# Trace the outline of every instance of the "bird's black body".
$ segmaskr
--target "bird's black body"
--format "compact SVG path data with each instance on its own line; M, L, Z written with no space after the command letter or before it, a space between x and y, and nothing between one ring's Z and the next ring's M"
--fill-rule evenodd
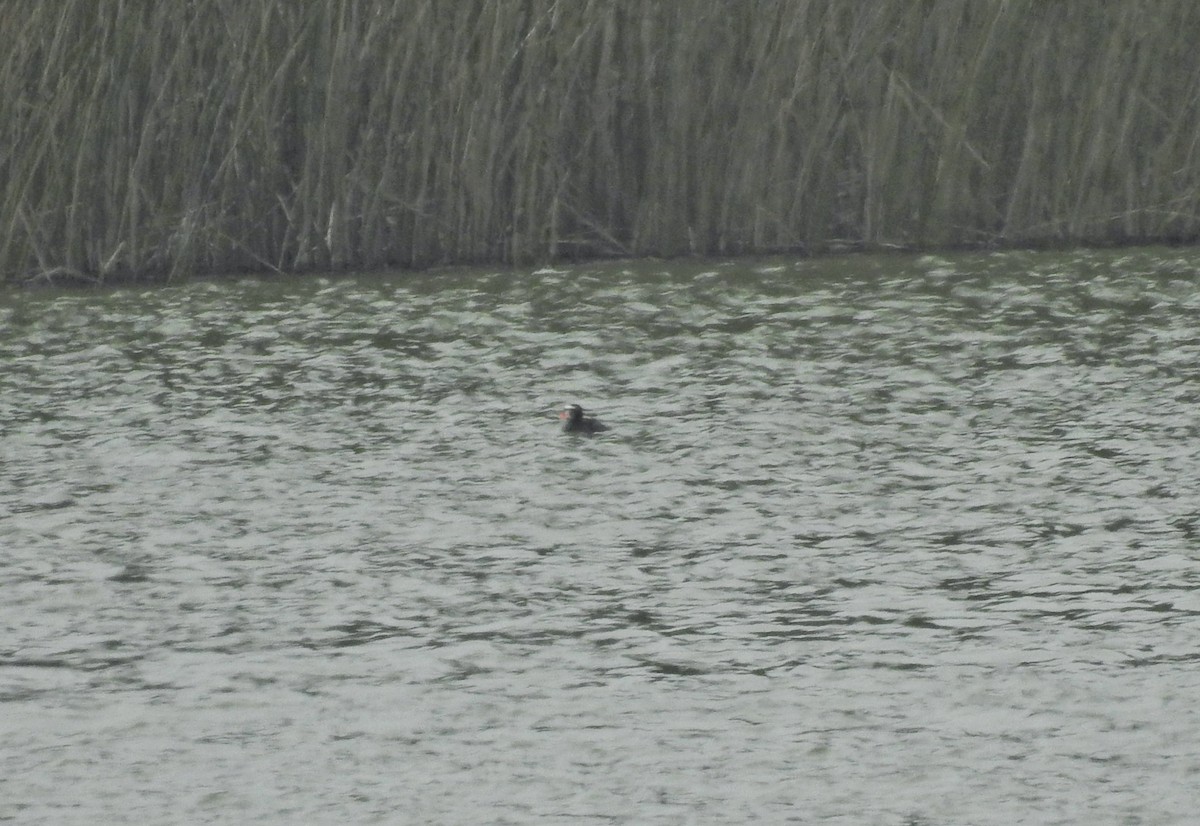
M559 416L564 421L563 428L564 432L591 434L604 431L609 428L593 417L585 416L583 408L577 404L572 404L563 409Z

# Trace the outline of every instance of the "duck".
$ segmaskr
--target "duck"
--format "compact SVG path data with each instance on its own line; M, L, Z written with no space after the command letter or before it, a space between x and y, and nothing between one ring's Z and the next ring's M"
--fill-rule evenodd
M607 430L607 426L595 418L584 415L584 410L579 404L567 405L559 414L559 418L564 421L563 428L564 432L573 432L591 434Z

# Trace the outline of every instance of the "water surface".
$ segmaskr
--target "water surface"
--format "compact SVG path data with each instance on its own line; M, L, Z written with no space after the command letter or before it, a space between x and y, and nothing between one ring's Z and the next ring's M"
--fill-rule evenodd
M25 823L794 823L957 824L1189 823L1200 800L1200 575L1197 571L1200 252L1151 248L1145 251L620 263L531 272L461 271L311 279L244 278L151 289L7 294L0 303L0 629L0 818ZM594 439L560 434L555 409L578 400L612 427Z

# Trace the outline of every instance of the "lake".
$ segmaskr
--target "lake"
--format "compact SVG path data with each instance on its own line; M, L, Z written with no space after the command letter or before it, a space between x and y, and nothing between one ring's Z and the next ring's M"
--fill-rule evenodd
M1200 497L1200 249L1133 250L620 262L518 272L481 269L303 278L239 277L152 288L10 292L0 297L0 819L26 823L499 823L1173 824L1191 822L1200 801ZM561 433L557 410L577 401L611 428L595 437Z

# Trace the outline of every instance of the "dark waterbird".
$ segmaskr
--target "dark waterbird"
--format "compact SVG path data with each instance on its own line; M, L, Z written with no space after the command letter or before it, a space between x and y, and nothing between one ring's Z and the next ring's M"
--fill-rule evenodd
M567 406L560 412L559 417L564 422L563 427L564 432L573 432L590 434L608 430L606 426L593 417L585 416L583 408L577 404L572 404Z

